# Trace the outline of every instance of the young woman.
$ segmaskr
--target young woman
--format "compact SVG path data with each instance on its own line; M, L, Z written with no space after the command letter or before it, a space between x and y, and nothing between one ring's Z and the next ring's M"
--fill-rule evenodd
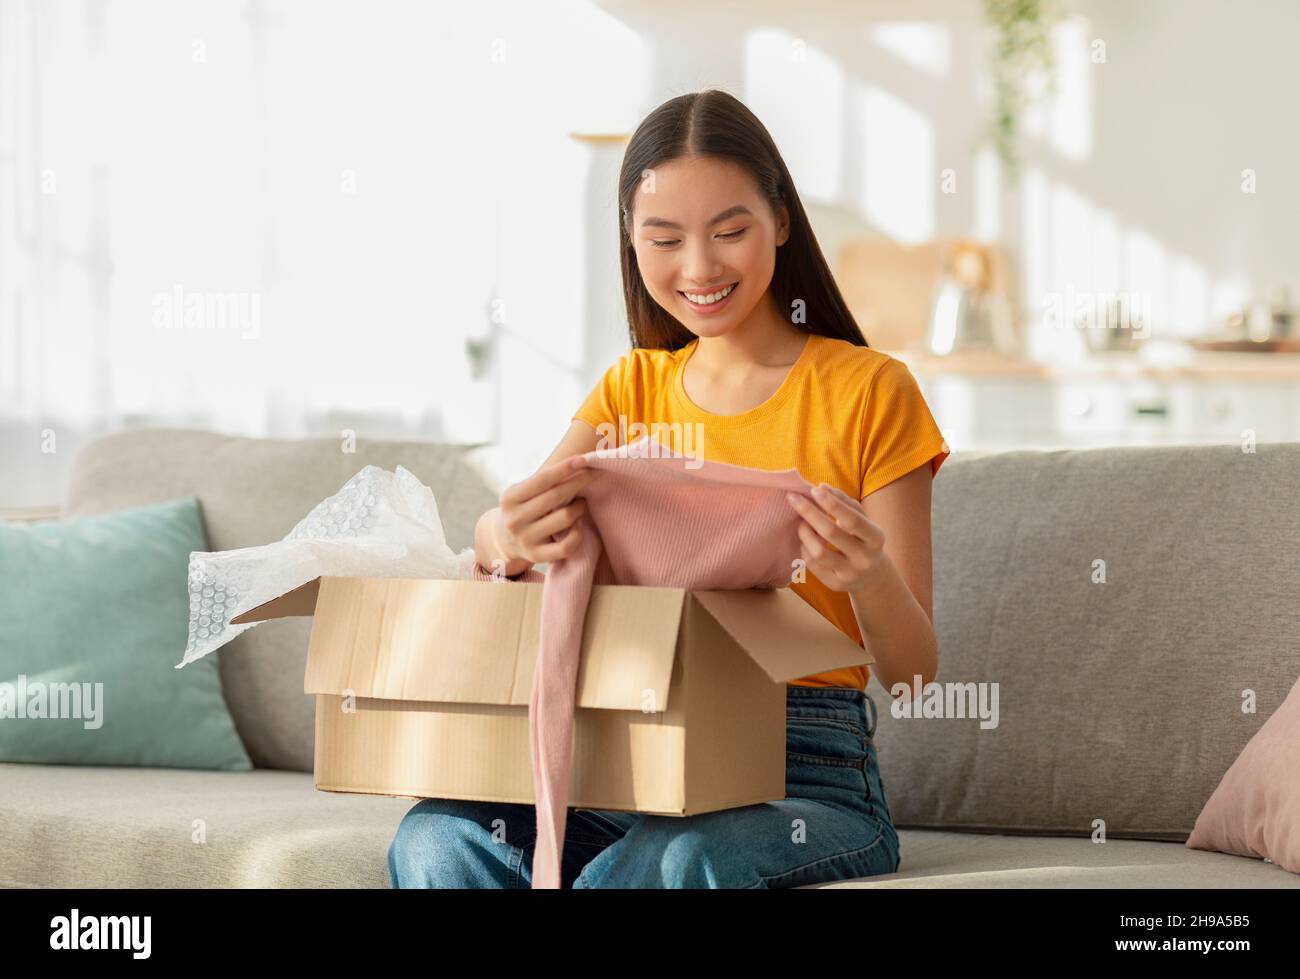
M693 444L672 450L759 469L794 469L819 488L817 506L798 501L807 580L790 588L848 636L871 649L882 686L930 682L938 669L931 608L930 483L949 450L904 363L869 348L832 279L786 167L765 127L740 101L716 90L670 99L644 120L628 144L619 179L622 276L632 349L609 368L575 414L568 432L537 474L509 487L477 524L475 547L479 565L513 576L573 553L589 470L570 468L570 457L614 444L636 422L692 432ZM901 855L876 759L874 701L866 693L868 668L854 667L806 677L787 685L787 799L687 817L575 809L567 819L562 877L571 887L785 887L895 872ZM425 798L409 810L388 852L390 876L394 887L530 887L536 812L532 806Z

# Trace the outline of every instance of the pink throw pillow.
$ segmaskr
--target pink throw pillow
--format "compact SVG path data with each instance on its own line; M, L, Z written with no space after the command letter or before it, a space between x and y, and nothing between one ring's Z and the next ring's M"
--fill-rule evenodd
M1267 859L1292 873L1300 873L1300 680L1296 681L1283 703L1252 738L1220 782L1202 810L1187 842L1186 847Z

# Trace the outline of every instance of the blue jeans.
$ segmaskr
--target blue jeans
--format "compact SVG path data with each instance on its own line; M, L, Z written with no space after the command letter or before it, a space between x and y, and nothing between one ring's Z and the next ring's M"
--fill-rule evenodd
M865 691L849 688L787 686L786 799L682 817L604 810L569 809L561 869L564 888L782 888L896 872L900 861L900 847L880 777L874 742L876 706ZM529 888L536 831L534 805L429 798L419 801L403 819L387 852L391 886L405 888Z

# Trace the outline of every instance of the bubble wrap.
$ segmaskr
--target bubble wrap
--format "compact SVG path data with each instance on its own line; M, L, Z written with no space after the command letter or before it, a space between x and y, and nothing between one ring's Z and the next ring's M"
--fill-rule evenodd
M257 623L230 625L230 619L322 575L336 576L471 579L475 557L472 546L456 554L447 544L433 491L400 465L392 472L366 465L335 494L318 504L279 543L215 552L191 552L188 571L189 619L187 648L178 669L210 653Z

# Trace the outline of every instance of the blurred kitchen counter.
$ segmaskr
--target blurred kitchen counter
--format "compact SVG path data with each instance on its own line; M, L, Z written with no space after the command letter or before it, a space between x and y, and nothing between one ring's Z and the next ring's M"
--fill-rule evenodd
M1300 353L1263 353L1188 351L1184 359L1177 362L1162 362L1146 359L1137 351L1116 351L1094 352L1078 364L1049 364L1021 358L1012 358L993 351L972 349L941 356L918 350L886 350L889 354L905 362L917 377L951 375L1035 378L1050 381L1069 381L1085 379L1222 380L1300 381Z
M1183 360L1166 364L1132 351L1092 352L1077 365L1045 364L979 350L966 350L939 357L915 349L895 351L881 349L906 363L917 380L931 410L949 442L960 449L1001 451L1010 448L1075 448L1105 445L1131 445L1300 441L1300 354L1176 351Z

